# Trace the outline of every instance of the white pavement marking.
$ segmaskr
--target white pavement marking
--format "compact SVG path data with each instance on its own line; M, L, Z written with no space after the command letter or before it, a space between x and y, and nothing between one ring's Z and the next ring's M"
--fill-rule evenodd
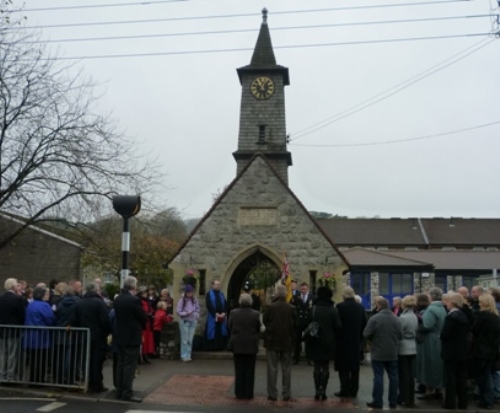
M67 403L57 402L53 402L51 403L50 403L37 409L36 410L36 411L41 412L50 412L57 409L67 405Z
M132 409L134 410L129 410L124 413L164 413L167 411L158 411L144 410L140 410ZM168 413L190 413L188 412L178 412L168 411Z
M26 401L43 401L45 402L50 401L54 401L57 399L39 398L34 398L14 397L0 397L0 400L5 401L21 401L19 400Z

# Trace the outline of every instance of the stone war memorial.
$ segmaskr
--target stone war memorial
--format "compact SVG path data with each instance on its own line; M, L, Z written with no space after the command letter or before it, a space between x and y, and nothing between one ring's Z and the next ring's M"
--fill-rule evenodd
M260 295L263 306L270 301L274 287L280 280L286 252L292 278L309 283L311 287L322 282L325 275L337 285L334 297L336 301L340 300L340 287L343 283L343 274L349 268L342 254L305 208L289 187L288 169L292 164L292 155L287 149L287 139L285 105L285 86L290 85L288 68L277 64L272 45L267 20L267 12L264 8L262 23L250 64L237 69L242 92L237 150L233 154L236 164L236 176L195 228L168 264L174 275L174 300L179 300L186 274L197 277L197 294L203 309L205 293L210 289L210 282L214 279L220 280L222 292L226 295L230 308L236 306L245 282L250 282L256 295ZM204 325L204 313L202 309L200 328Z

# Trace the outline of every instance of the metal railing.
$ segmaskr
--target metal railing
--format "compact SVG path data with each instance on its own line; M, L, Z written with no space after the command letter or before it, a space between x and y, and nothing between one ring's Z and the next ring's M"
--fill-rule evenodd
M88 389L90 354L90 330L86 328L76 328L33 326L0 325L0 383L14 383L45 386L83 389L85 393Z

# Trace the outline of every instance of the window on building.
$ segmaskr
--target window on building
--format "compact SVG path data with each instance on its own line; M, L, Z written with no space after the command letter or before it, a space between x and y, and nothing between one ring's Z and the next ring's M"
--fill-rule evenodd
M384 297L388 299L391 304L394 297L397 296L403 297L410 294L413 294L413 274L409 273L379 273L379 294Z
M387 273L379 273L379 293L380 295L384 295L389 294L389 274Z
M266 142L266 125L259 125L258 128L259 126L258 144L265 144Z
M317 271L315 270L310 270L309 273L309 280L310 292L311 290L314 294L316 292L317 278Z
M362 300L362 304L366 310L371 309L371 274L367 272L365 273L350 273L350 285L354 290L356 295L360 296Z
M206 270L204 269L199 269L199 294L200 296L204 296L206 293Z

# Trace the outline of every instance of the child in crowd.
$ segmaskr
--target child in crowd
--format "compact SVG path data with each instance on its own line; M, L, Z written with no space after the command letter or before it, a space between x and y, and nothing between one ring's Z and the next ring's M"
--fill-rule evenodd
M164 301L158 301L157 305L157 309L154 315L154 321L153 325L154 331L154 340L156 356L159 357L159 347L161 335L162 330L164 325L173 321L173 317L169 314L166 313L167 307L167 303Z

